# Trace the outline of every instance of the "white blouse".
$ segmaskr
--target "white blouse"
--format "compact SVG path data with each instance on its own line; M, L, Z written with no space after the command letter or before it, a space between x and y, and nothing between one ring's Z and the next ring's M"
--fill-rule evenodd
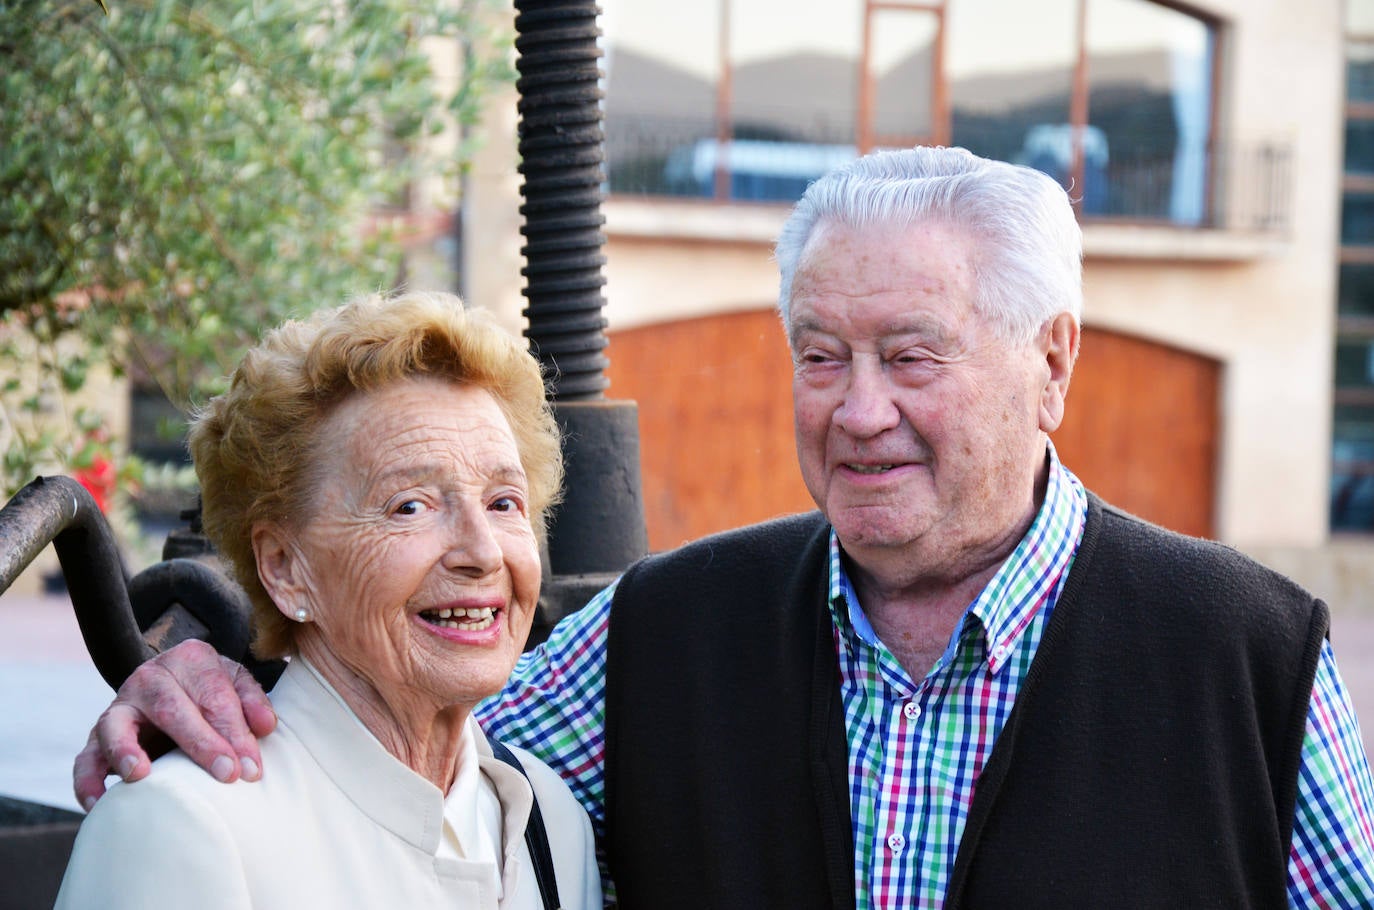
M144 782L114 785L82 824L56 906L60 908L220 908L381 907L537 910L542 906L522 836L532 801L530 784L516 771L493 757L482 731L470 719L456 782L448 797L385 750L334 691L303 660L292 661L271 695L279 720L278 729L262 741L263 780L221 785L178 751L160 758ZM600 884L587 816L553 771L520 752L538 796L551 844L564 908L601 908Z

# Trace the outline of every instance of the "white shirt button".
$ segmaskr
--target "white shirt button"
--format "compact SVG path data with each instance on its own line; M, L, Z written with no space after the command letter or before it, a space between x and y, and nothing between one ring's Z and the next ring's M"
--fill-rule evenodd
M918 703L912 702L907 702L903 708L903 713L906 719L914 721L921 716L922 710Z
M904 837L900 834L894 833L889 836L887 840L887 844L894 853L899 853L904 849L906 842Z
M1003 661L1006 657L1008 653L1008 649L1006 645L999 645L994 648L992 655L995 660L999 662Z

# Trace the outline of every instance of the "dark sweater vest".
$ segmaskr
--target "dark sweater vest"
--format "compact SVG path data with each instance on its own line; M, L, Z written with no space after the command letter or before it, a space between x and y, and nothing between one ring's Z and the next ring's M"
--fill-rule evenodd
M1016 704L977 785L945 905L951 908L1282 908L1306 704L1328 621L1326 607L1289 581L1224 546L1174 535L1090 499L1083 542ZM715 536L636 564L622 579L613 603L608 644L606 723L607 849L621 905L626 910L853 907L853 836L849 809L847 751L832 630L825 603L827 525L814 512Z

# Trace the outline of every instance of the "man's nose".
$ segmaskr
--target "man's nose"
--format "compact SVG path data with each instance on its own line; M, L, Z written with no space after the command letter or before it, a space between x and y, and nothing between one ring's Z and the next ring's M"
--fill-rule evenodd
M851 362L849 381L842 401L834 416L835 423L849 435L861 438L871 437L897 426L901 419L895 398L893 385L879 356L868 354L855 354Z

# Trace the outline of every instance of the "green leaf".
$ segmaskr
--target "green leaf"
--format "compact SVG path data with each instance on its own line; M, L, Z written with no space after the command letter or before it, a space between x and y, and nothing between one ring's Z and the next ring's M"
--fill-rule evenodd
M73 393L80 390L85 384L89 368L88 362L83 358L73 358L60 365L60 372L62 387L66 392Z

